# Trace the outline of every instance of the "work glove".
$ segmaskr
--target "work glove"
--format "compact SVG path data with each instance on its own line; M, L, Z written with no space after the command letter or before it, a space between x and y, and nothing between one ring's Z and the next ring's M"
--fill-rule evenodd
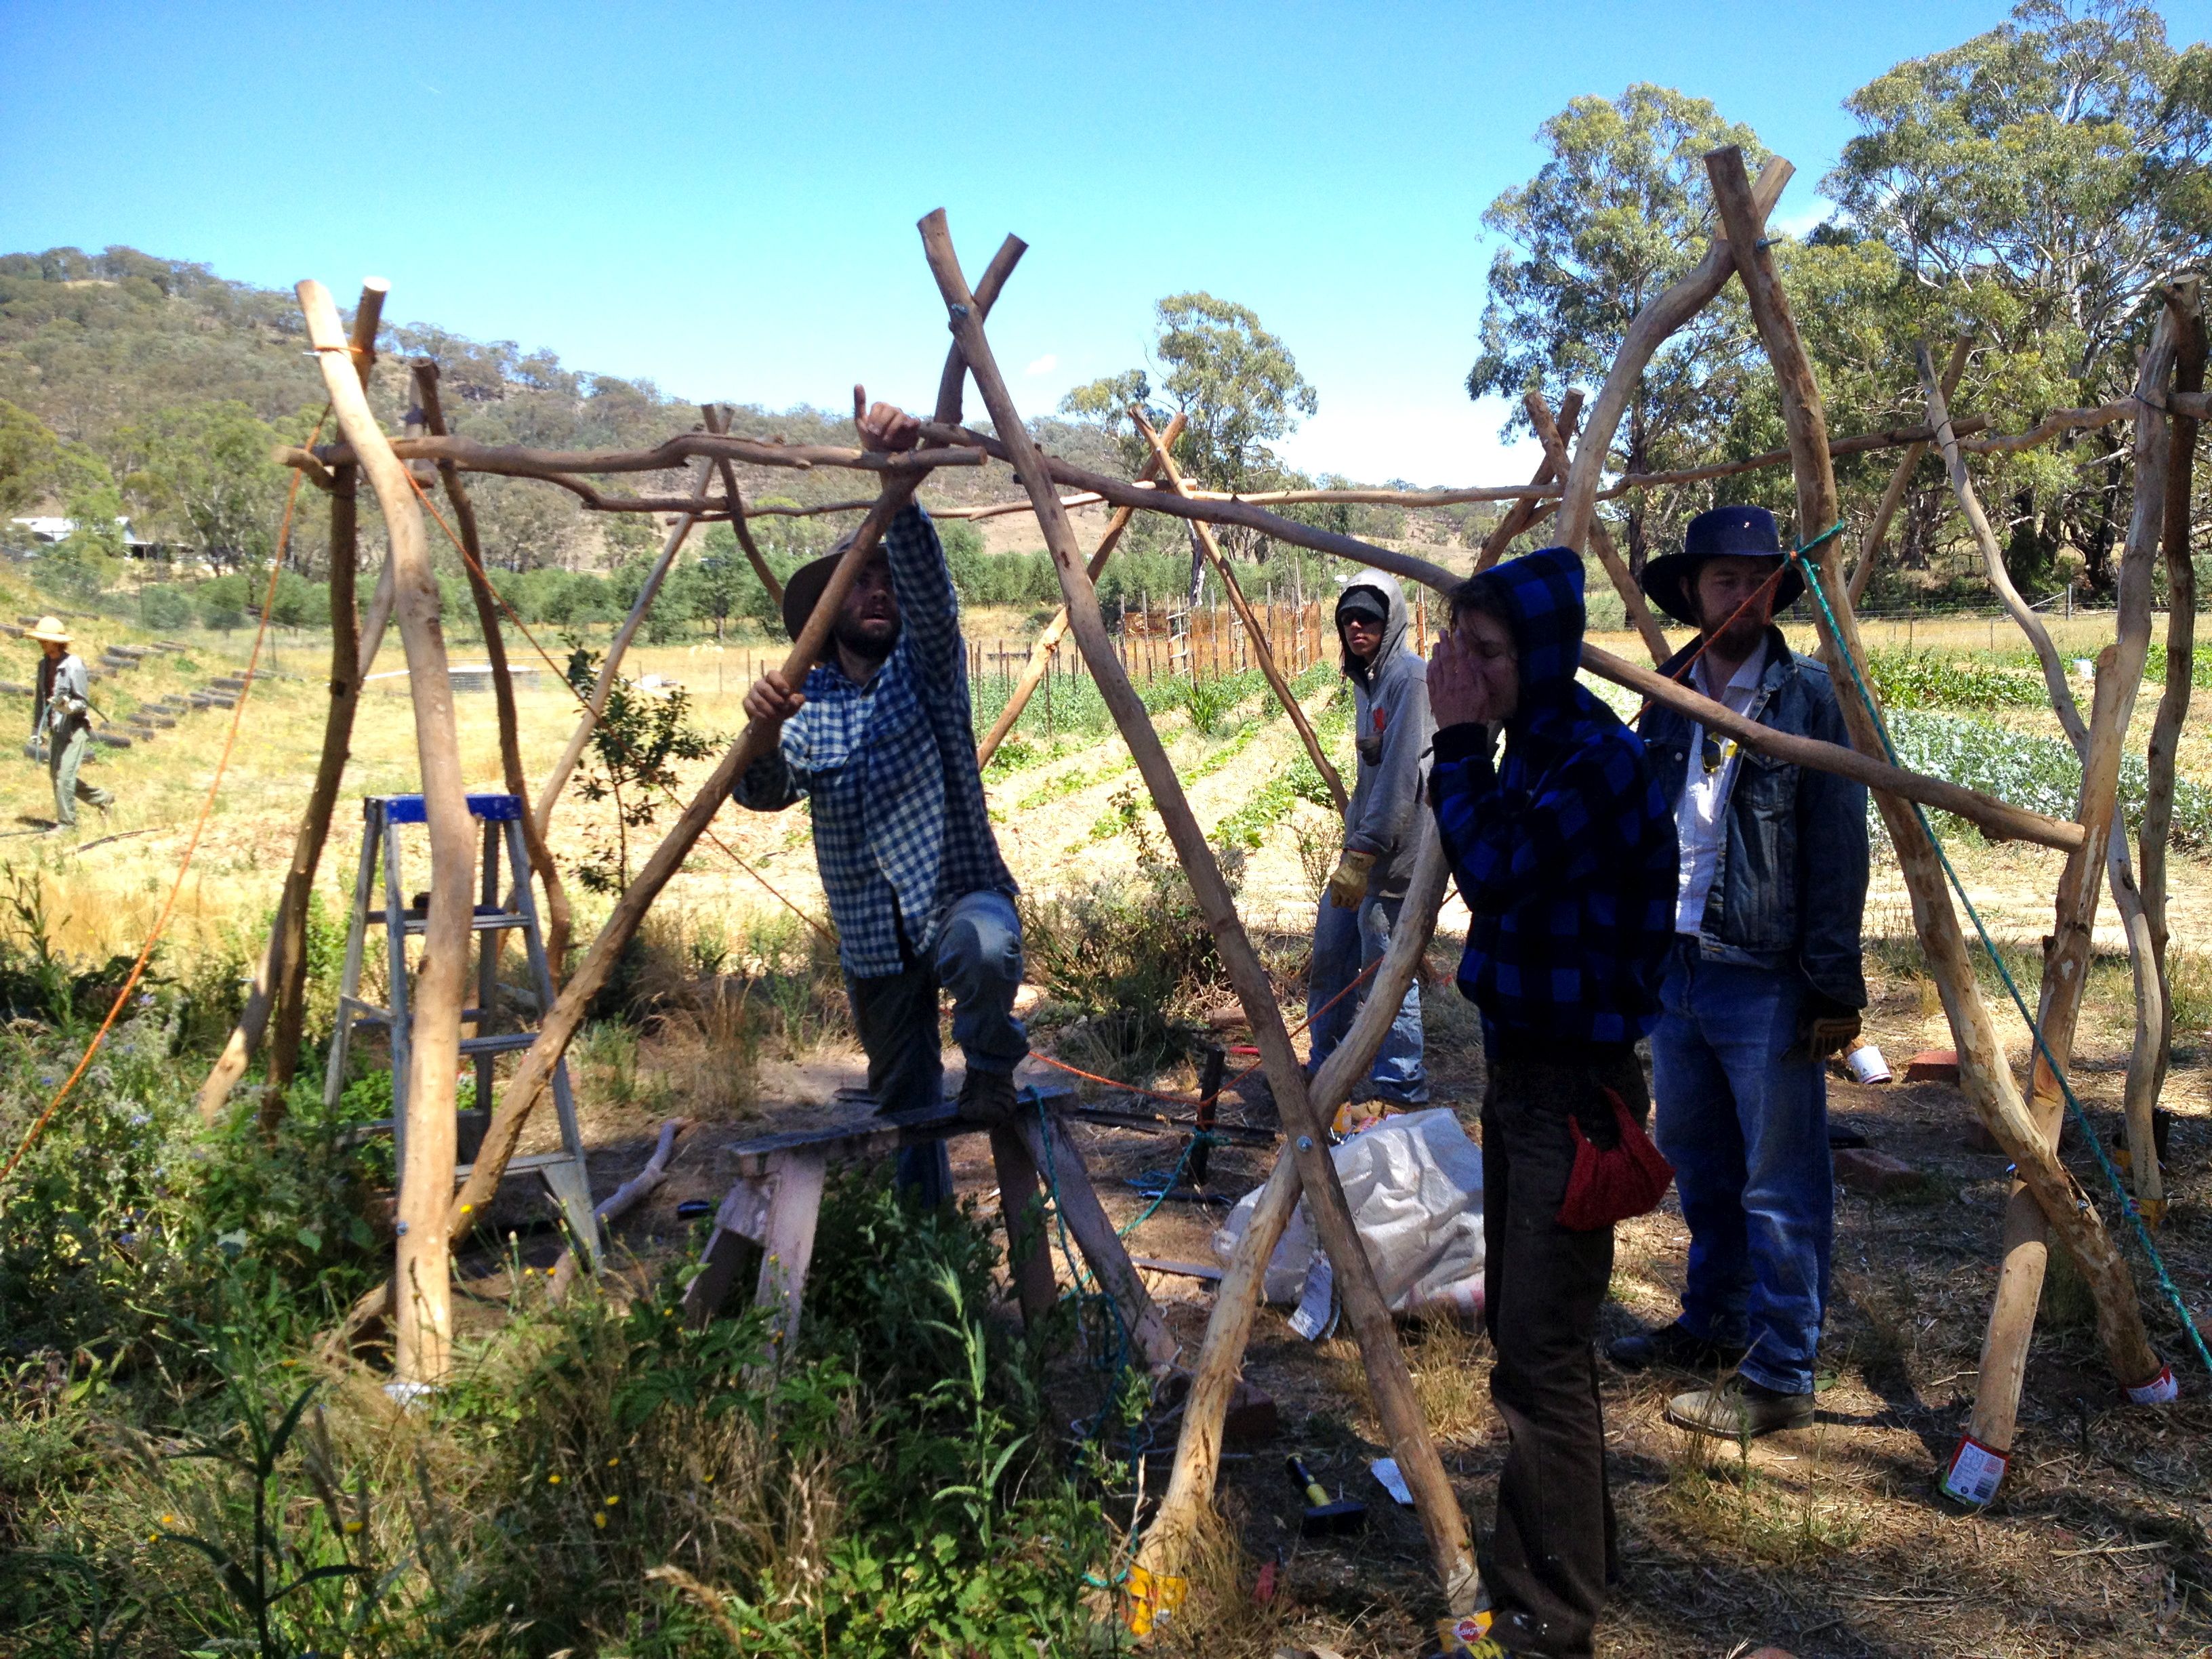
M1862 1033L1860 1011L1819 994L1808 995L1799 1017L1796 1042L1791 1058L1815 1062L1846 1050Z
M1342 853L1338 864L1328 878L1328 890L1331 903L1336 908L1356 908L1362 903L1366 894L1371 869L1376 860L1376 854L1357 852L1347 848Z

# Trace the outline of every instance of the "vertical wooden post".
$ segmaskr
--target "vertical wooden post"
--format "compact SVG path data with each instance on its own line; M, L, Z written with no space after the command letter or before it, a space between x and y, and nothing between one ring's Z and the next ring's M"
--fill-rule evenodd
M453 1192L456 1142L455 1091L464 985L472 913L473 832L463 787L450 673L439 619L440 598L412 487L373 414L346 352L346 342L327 290L310 279L296 289L340 428L376 492L390 540L395 607L409 663L422 785L432 853L432 878L422 959L412 1000L405 1165L401 1172L396 1276L397 1374L403 1383L442 1382L450 1362L450 1255L443 1215Z
M2130 1387L2148 1383L2162 1368L2149 1344L2131 1276L2087 1195L2040 1139L2011 1075L2001 1042L1981 994L1934 844L1906 801L1885 791L1874 795L1899 858L1926 959L1949 1017L1960 1058L1962 1085L1985 1125L2028 1180L2052 1225L2070 1245L2097 1302L2100 1333L2121 1382ZM1763 218L1745 175L1741 149L1732 146L1710 153L1705 161L1732 258L1743 279L1763 343L1775 368L1797 480L1799 534L1813 538L1836 520L1838 499L1818 388L1759 229ZM1862 651L1832 538L1820 548L1813 571L1829 602L1820 615L1822 647L1855 746L1871 755L1883 752L1877 718L1856 694Z
M1193 520L1190 527L1205 556L1219 577L1229 602L1254 649L1263 676L1295 728L1309 757L1322 776L1340 817L1349 800L1341 776L1331 763L1267 647L1256 618L1208 523ZM1187 498L1190 493L1165 439L1150 425L1139 409L1133 406L1128 413L1138 431L1145 437L1170 493ZM1221 630L1216 627L1217 650Z
M325 734L317 774L295 839L276 918L240 1016L200 1092L198 1101L203 1121L211 1122L241 1076L273 1013L296 1024L304 1003L306 912L343 775L361 683L358 623L354 613L358 468L348 462L332 469L329 584L332 624L332 654ZM390 285L383 278L365 278L348 343L357 379L365 392L373 369L382 306ZM260 1115L264 1129L273 1127L283 1112L281 1090L264 1093Z
M1466 1523L1427 1429L1370 1261L1360 1243L1266 971L1242 926L1218 867L1150 719L1129 682L1115 671L1102 615L1048 470L1022 422L995 362L940 211L926 217L921 227L930 264L970 372L1031 498L1068 602L1073 631L1166 827L1253 1028L1325 1247L1330 1254L1348 1322L1358 1340L1376 1409L1416 1504L1449 1607L1460 1612L1470 1607L1477 1581Z
M1889 524L1909 487L1913 474L1929 447L1926 440L1908 444L1894 471L1861 542L1859 558L1850 574L1848 592L1855 610L1858 606L1880 554ZM1941 382L1941 393L1947 401L1954 391L1970 355L1971 338L1964 335L1955 343Z

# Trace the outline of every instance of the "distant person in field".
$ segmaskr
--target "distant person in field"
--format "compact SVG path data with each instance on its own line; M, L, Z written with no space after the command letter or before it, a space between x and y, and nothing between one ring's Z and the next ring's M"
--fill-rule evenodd
M1353 693L1357 780L1344 813L1344 845L1321 902L1313 940L1308 1004L1310 1038L1309 1074L1317 1071L1342 1040L1364 999L1365 988L1345 994L1362 972L1382 957L1397 926L1411 872L1421 786L1421 763L1431 735L1425 665L1407 643L1408 607L1396 579L1369 569L1353 578L1337 601L1335 618L1343 670ZM1419 982L1410 987L1364 1085L1353 1097L1409 1105L1427 1101Z
M1811 1425L1816 1361L1827 1297L1834 1213L1823 1061L1856 1038L1865 1000L1860 938L1870 863L1864 787L1830 773L1767 759L1664 706L1653 707L1641 726L1656 773L1675 817L1680 861L1662 1018L1651 1037L1658 1145L1674 1166L1691 1242L1681 1316L1673 1324L1611 1345L1616 1364L1733 1373L1715 1385L1676 1395L1668 1413L1680 1426L1731 1439ZM1665 613L1700 630L1662 671L1765 727L1848 746L1850 739L1826 668L1792 652L1771 617L1803 592L1804 579L1787 565L1773 515L1757 507L1720 507L1692 520L1682 551L1650 561L1640 578L1645 592Z
M55 823L50 833L59 833L77 828L76 805L79 799L106 813L114 803L111 793L81 781L80 771L91 743L89 676L84 661L70 648L70 635L58 617L46 616L29 631L28 637L40 643L43 653L37 670L32 734L33 750L43 744L55 802Z
M1674 823L1637 736L1576 679L1584 621L1582 561L1558 546L1507 561L1461 585L1429 668L1429 700L1437 725L1430 792L1441 839L1470 919L1458 987L1481 1010L1487 1073L1482 1120L1485 1318L1495 1354L1489 1389L1510 1437L1481 1575L1495 1620L1480 1655L1588 1656L1616 1554L1594 1340L1613 1262L1613 1221L1655 1206L1665 1190L1664 1170L1642 1131L1649 1096L1634 1045L1659 1017L1658 983L1672 931L1676 858Z
M781 746L745 771L732 793L743 806L766 812L808 799L819 869L836 927L854 1025L868 1060L868 1089L885 1113L936 1108L942 1099L939 989L953 996L952 1036L966 1059L959 1113L973 1121L1003 1121L1017 1106L1012 1070L1030 1052L1025 1029L1012 1011L1024 966L1014 882L994 843L981 781L956 594L933 524L911 503L895 518L842 601L825 655L796 689L775 669L758 678L743 702L749 717L781 724ZM888 403L867 407L857 386L854 410L864 447L890 453L913 449L920 423ZM782 617L793 638L799 635L849 539L793 574L785 589ZM951 1194L950 1164L942 1141L902 1153L898 1181L933 1206Z

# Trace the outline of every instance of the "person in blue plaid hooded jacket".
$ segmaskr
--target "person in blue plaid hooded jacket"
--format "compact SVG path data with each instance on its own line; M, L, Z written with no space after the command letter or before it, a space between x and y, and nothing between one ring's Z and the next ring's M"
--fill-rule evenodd
M1016 1107L1012 1071L1030 1050L1025 1029L1012 1011L1024 969L1016 888L991 831L978 766L957 598L937 533L927 514L910 501L894 519L846 596L832 629L831 647L798 688L771 669L750 689L743 703L749 717L781 724L781 744L739 777L732 796L752 811L777 811L809 799L819 870L831 912L855 1027L868 1060L868 1090L885 1113L933 1108L942 1099L939 990L953 996L952 1034L966 1060L958 1109L970 1121L1002 1121ZM855 389L855 415L864 447L890 453L913 449L920 434L916 419ZM941 1140L902 1152L897 1181L933 1207L951 1194L950 1164ZM783 621L796 639L849 542L793 573L785 589Z

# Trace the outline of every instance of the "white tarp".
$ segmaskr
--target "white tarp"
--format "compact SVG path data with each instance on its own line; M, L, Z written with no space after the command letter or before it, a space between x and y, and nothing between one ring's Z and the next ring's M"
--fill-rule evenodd
M1332 1155L1352 1212L1386 1302L1395 1313L1406 1314L1440 1307L1470 1315L1481 1310L1484 1258L1481 1154L1449 1109L1433 1109L1387 1118L1334 1149ZM1272 1304L1297 1303L1321 1251L1305 1199L1302 1197L1264 1275L1264 1294ZM1213 1237L1217 1254L1226 1263L1248 1226L1259 1194L1256 1189L1240 1200Z

